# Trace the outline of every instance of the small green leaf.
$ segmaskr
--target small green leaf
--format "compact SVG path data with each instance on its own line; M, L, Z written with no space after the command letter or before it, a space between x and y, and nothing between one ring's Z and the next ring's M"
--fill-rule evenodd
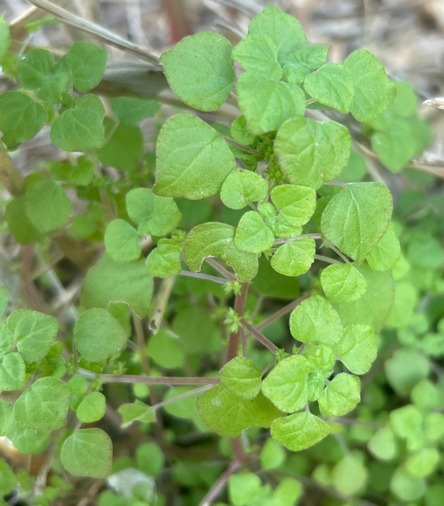
M99 159L103 164L123 171L134 172L141 167L144 151L144 140L142 132L139 127L134 125L120 124L116 127L107 117L105 120L105 133L107 140L99 152Z
M128 426L133 422L138 421L144 423L150 423L156 421L155 411L151 407L144 403L138 400L131 403L122 404L118 409L118 411L122 417L122 427L124 428Z
M356 261L360 262L366 258L383 236L390 222L392 210L392 197L387 187L380 183L370 182L366 183L350 183L330 200L322 214L321 225L321 231L327 239Z
M319 397L318 401L321 414L326 417L333 417L342 416L353 410L360 401L360 381L359 377L345 373L338 373L327 385Z
M302 342L332 345L336 344L340 339L343 333L343 326L338 314L333 307L325 298L315 295L305 300L294 309L290 316L290 332L295 339Z
M39 431L32 429L24 428L15 423L14 422L12 428L8 431L7 436L11 441L17 451L28 454L41 454L48 446L51 439L51 432L47 430Z
M259 457L260 462L262 470L271 470L280 467L284 463L286 456L286 451L271 438L267 438L261 451Z
M160 237L165 236L177 228L181 220L182 215L174 200L170 197L161 197L153 193L152 190L145 188L137 188L128 192L126 196L126 205L128 214L132 221L138 225L138 229L141 234L150 234Z
M242 473L240 474L235 474L230 476L228 482L228 490L231 503L235 506L244 506L249 504L253 504L254 497L261 488L261 479L256 474L250 473Z
M313 215L316 207L316 193L311 187L286 184L282 184L273 188L271 192L271 198L278 211L278 220L281 220L293 227L299 227L305 225Z
M252 399L257 396L261 388L261 372L250 359L243 357L236 357L228 362L227 362L219 372L221 384L233 393L240 397L247 399Z
M252 75L264 78L268 80L273 80L277 81L283 76L283 71L281 66L278 61L278 45L268 37L260 34L249 35L237 44L233 52L233 57L243 68L247 72Z
M17 478L12 470L9 466L5 459L0 458L0 495L5 497L12 492L17 482ZM1 27L2 23L0 21L0 37L1 35ZM4 504L7 505L6 501ZM1 44L1 38L0 41Z
M356 494L365 487L368 477L368 472L362 461L351 454L345 456L333 467L331 476L332 478L332 483L335 489L343 496L352 496Z
M0 436L4 436L5 434L9 433L14 422L13 411L13 405L6 401L0 398Z
M241 209L250 203L265 199L268 193L268 185L266 180L258 174L247 170L238 169L231 172L225 180L221 189L220 196L223 204L232 209Z
M85 396L78 406L76 410L76 415L80 422L86 423L90 423L95 422L101 419L105 415L106 407L106 398L102 393L98 392L91 392Z
M181 248L175 241L168 239L160 239L156 247L149 254L146 261L147 270L152 276L164 278L170 277L179 274L182 269L180 257L181 253Z
M293 355L277 363L262 383L262 393L269 399L282 411L289 413L297 411L305 407L308 399L307 397L306 380L308 369L307 359L300 355Z
M181 338L172 331L161 328L158 332L150 337L147 344L147 355L159 365L167 369L173 369L183 366L185 359L185 353L186 345L184 346Z
M39 431L50 431L58 429L65 425L70 404L70 391L66 383L59 379L54 377L45 377L39 379L28 389L24 391L14 405L14 416L18 425L25 428L33 429Z
M178 114L165 122L161 130L157 141L156 182L154 190L158 195L174 197L182 197L192 200L202 199L214 195L219 192L223 182L228 175L236 166L234 157L230 149L221 136L210 126L205 122L197 117L189 114ZM190 132L194 133L190 137Z
M34 48L21 57L17 69L21 85L25 88L32 89L37 89L42 86L52 71L55 65L55 60L53 54L47 50L39 48Z
M271 259L271 265L275 271L286 276L299 276L306 273L310 268L313 263L316 251L316 245L314 239L310 237L303 237L301 238L284 244L278 248Z
M94 95L83 95L77 102L74 108L65 110L54 122L51 129L50 136L53 143L60 149L68 152L79 151L87 151L101 148L105 143L105 138L103 124L105 113L103 105L100 99Z
M16 352L11 352L0 357L0 391L16 391L20 390L25 386L26 380L26 365L21 355Z
M108 224L106 228L104 238L105 250L111 259L117 262L126 262L136 260L140 257L141 253L140 240L138 233L127 221L120 219L115 219Z
M45 180L32 181L27 187L24 194L25 198L24 202L27 215L30 221L37 230L42 233L48 233L60 228L65 224L69 217L72 209L71 203L61 185L57 182Z
M178 337L181 344L187 353L202 353L206 350L213 337L218 334L218 329L208 312L198 306L190 306L178 311L174 319L172 329Z
M43 359L48 353L55 341L59 326L58 320L52 316L35 311L22 309L24 310L16 310L9 315L7 322L8 329L16 343L17 349L25 361L29 363L37 362Z
M417 502L426 492L426 484L424 478L412 476L405 468L399 467L392 476L390 483L390 491L402 501L405 503Z
M112 464L112 442L108 435L102 430L98 428L92 428L88 429L79 429L73 432L64 442L61 451L61 460L64 467L71 475L93 478L104 478L111 472Z
M47 114L44 108L26 94L19 91L12 90L4 92L0 96L0 129L4 134L3 141L9 146L14 146L18 143L33 138L41 129L47 120Z
M273 506L284 505L296 505L301 498L304 494L304 488L302 482L290 477L282 479L274 490L273 497Z
M374 455L377 459L385 461L393 460L397 454L397 448L396 439L394 434L390 427L382 427L375 432L371 438L368 443L368 448L372 455Z
M108 60L108 52L94 44L84 41L76 41L70 48L64 58L72 74L73 85L77 91L84 93L89 91L97 86L101 81L105 71L106 64Z
M393 226L394 225L390 223L385 233L375 247L366 258L367 262L372 269L380 271L391 269L396 265L400 258L401 254L401 247Z
M350 54L344 63L344 66L351 76L353 80L355 89L355 93L351 109L352 114L359 122L368 122L374 119L383 113L389 106L395 97L396 93L395 87L388 77L382 64L368 51L364 49L359 49Z
M8 51L10 44L10 32L9 25L6 21L2 15L0 18L0 61L4 59Z
M394 352L392 356L385 362L385 372L389 383L396 392L400 395L408 395L416 383L428 376L430 369L430 362L422 353L414 349L406 348L400 348Z
M5 322L0 322L0 358L9 353L14 351L13 344L14 346L13 336L9 331L7 326Z
M153 116L159 111L160 105L157 101L133 97L116 97L111 102L111 106L114 113L121 122L127 125L137 125L146 118Z
M295 84L267 79L253 75L247 72L241 75L237 83L236 89L238 97L239 107L246 119L248 128L253 134L260 135L269 132L275 132L287 120L304 114L306 102L304 94L300 87Z
M325 268L321 273L320 280L322 288L327 298L333 302L352 302L358 300L365 294L367 287L365 279L361 273L351 264L333 264Z
M352 104L354 96L354 85L352 77L349 72L343 65L335 63L327 63L314 72L308 75L304 81L304 89L310 96L322 104L337 110L344 114L348 113Z
M161 474L165 466L165 458L164 450L160 446L153 442L145 442L137 445L135 452L135 459L137 466L137 468L149 476L157 476Z
M143 317L148 314L153 288L153 278L148 274L144 260L123 263L115 262L105 255L87 272L80 296L80 303L86 308L90 308L97 307L106 308L110 302L124 302L130 306L139 316Z
M330 432L330 427L328 423L307 411L296 413L283 418L278 418L273 421L271 425L271 434L274 440L292 451L301 451L314 445L326 437Z
M345 331L340 341L337 346L337 352L339 360L346 366L349 371L355 374L365 374L369 370L377 355L377 344L373 328L367 325L357 324L351 324L346 326Z
M164 68L166 78L173 91L188 105L196 109L204 111L215 111L223 104L230 94L235 78L234 66L232 58L232 46L228 39L215 32L202 32L184 38L169 50L163 54L160 60Z
M274 146L275 153L279 156L279 164L291 183L318 188L325 182L333 179L340 175L350 156L351 144L351 137L347 128L333 121L320 122L304 118L295 118L287 121L281 126L277 134Z
M253 253L260 253L271 248L274 242L274 235L270 229L265 223L260 214L254 211L247 211L241 218L237 227L234 239L236 246L241 250Z
M83 357L92 362L99 362L104 361L121 350L126 345L127 339L126 333L119 323L109 312L104 309L98 308L92 308L81 313L74 327L74 335L75 347Z
M26 212L25 205L25 196L21 195L8 202L6 209L6 219L10 233L11 232L18 243L23 244L35 243L42 239L42 235L32 223Z
M236 395L222 385L218 385L197 397L197 405L198 411L209 430L223 436L232 437L237 437L246 429L252 427L261 427L268 428L273 420L277 417L281 416L281 412L276 409L271 402L260 393L254 399L246 399Z
M335 354L332 348L326 345L311 345L309 344L304 347L303 355L307 358L309 371L315 372L325 378L329 377L332 373L336 360Z
M407 441L408 448L415 445L416 449L424 444L423 437L423 415L418 407L410 404L391 411L389 415L390 425L393 431L398 437Z
M322 66L326 63L328 51L328 46L321 44L316 44L314 45L310 45L302 46L297 48L292 56L294 56L298 62L308 69L313 70L318 68Z

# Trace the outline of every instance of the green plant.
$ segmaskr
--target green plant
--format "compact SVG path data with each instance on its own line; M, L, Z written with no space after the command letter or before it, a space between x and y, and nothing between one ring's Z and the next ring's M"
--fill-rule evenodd
M365 161L358 144L368 142L386 168L397 173L428 144L429 130L416 113L416 98L408 84L391 82L380 62L365 49L352 52L343 63L327 63L327 46L309 44L298 20L269 5L251 21L248 34L235 48L221 34L206 32L184 38L159 59L169 85L188 112L174 112L153 100L128 97L102 99L94 93L106 70L107 51L87 42L77 42L58 60L46 49L33 48L20 58L8 51L7 25L1 24L1 62L16 88L0 95L0 128L6 148L13 151L47 125L52 144L67 155L44 162L24 179L2 147L2 181L13 197L5 205L6 226L19 244L33 244L42 263L50 264L55 245L79 265L91 261L87 251L104 252L85 275L74 317L58 319L35 309L12 309L0 327L0 390L10 393L0 399L0 429L21 453L46 454L53 481L40 494L31 477L13 473L5 461L0 461L1 493L8 494L18 482L34 503L48 504L64 491L57 478L61 472L97 479L135 467L145 476L129 491L121 484L101 494L101 504L164 504L167 496L157 492L153 480L164 467L163 452L191 428L206 440L208 431L220 435L220 454L229 460L226 472L219 461L203 473L169 454L176 482L192 491L184 504L212 504L226 482L232 505L294 504L304 492L301 482L289 475L276 486L253 473L257 468L281 478L296 468L303 474L303 461L287 453L336 444L349 436L340 419L357 408L356 438L368 443L369 452L384 462L396 454L397 438L408 443L405 465L394 471L390 489L399 500L415 501L423 494L424 480L440 463L437 447L443 436L438 402L421 402L438 388L428 380L430 361L414 349L424 345L410 336L408 327L420 286L405 277L407 260L401 255L399 222L392 222L393 199L386 185L365 179ZM394 409L374 434L359 435L360 421L368 422L368 405L361 406L361 376L369 371L376 357L380 332L386 322L409 344L385 362L390 384L404 394L415 385L414 405ZM313 471L313 480L340 493L340 500L360 493L368 476L362 451L339 455L335 447ZM157 430L163 442L140 445L129 461L112 460L112 429L106 430L105 414L114 408L120 413L122 427L145 437ZM424 247L420 231L406 239L409 261L416 262L441 250L430 239ZM143 138L140 122L157 115L158 139ZM175 433L164 426L161 413L188 420ZM401 370L407 360L415 364L405 381ZM8 308L7 290L1 292L3 314ZM418 461L427 463L426 470L417 473ZM234 62L244 69L237 78ZM119 390L118 384L132 385L132 389ZM43 275L40 281L43 287L51 281ZM415 479L413 493L404 490ZM289 318L289 332L282 320Z

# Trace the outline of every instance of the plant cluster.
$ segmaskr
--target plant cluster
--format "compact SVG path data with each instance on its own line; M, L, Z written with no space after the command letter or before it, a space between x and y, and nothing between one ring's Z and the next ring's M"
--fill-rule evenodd
M77 269L88 267L75 308L59 318L40 310L8 306L8 289L1 289L0 360L0 431L21 454L43 455L46 463L37 480L0 459L0 492L5 495L17 490L33 504L51 504L68 491L60 476L107 478L110 488L101 492L98 505L169 505L173 494L182 496L182 504L214 504L227 483L227 501L234 506L295 504L318 487L318 504L361 504L360 495L375 504L415 504L436 505L443 492L437 474L442 465L444 383L437 361L444 355L441 269L444 261L440 240L443 209L439 195L424 204L424 190L433 188L434 178L405 172L411 188L399 195L393 220L393 197L388 187L368 177L363 145L391 172L398 173L429 143L429 129L416 112L417 99L409 84L391 81L381 63L365 48L352 52L343 63L327 62L327 45L310 45L299 22L270 4L250 22L248 35L234 47L228 39L216 32L204 32L184 38L159 58L168 84L183 104L175 109L153 100L124 96L108 99L95 92L107 68L108 52L88 42L77 42L58 60L47 49L33 48L19 56L9 50L8 25L0 23L0 63L15 87L0 94L1 180L11 195L3 207L7 230L20 245L32 245L41 265L51 264L55 251L62 251ZM61 156L43 161L23 178L8 154L44 130ZM131 455L113 459L113 442L127 437L134 447ZM204 453L205 459L180 457L180 450L190 445ZM51 277L40 275L41 290L51 290ZM141 126L149 121L153 127L149 136Z

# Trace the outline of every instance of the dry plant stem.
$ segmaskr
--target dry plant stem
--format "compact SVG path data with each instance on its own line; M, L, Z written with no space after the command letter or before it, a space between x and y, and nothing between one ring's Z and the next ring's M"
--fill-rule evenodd
M218 479L211 488L199 504L199 506L211 506L225 487L228 480L230 476L236 472L242 465L237 461L233 461L226 470Z
M241 319L241 323L244 328L248 330L250 334L251 334L262 344L273 353L275 353L280 349L275 345L267 338L253 326L248 323L247 321Z
M190 34L190 29L187 22L184 9L181 1L175 0L163 0L161 3L167 19L170 31L170 43L173 45L180 41L184 37Z
M3 185L9 193L13 196L17 196L21 194L23 190L24 186L24 179L21 173L16 166L3 145L0 142L0 180Z
M154 302L154 309L148 325L149 329L154 333L158 332L160 328L165 310L174 285L175 280L174 276L163 280L160 285L159 289Z

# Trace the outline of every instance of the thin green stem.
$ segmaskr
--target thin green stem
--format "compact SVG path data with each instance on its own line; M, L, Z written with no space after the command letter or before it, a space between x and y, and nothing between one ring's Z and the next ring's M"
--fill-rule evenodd
M335 264L342 263L337 260L323 255L320 255L316 254L314 258L321 261L332 264Z
M236 314L242 317L244 313L248 291L249 285L248 283L242 283L240 292L235 296L234 309ZM242 330L238 328L238 329L230 334L227 355L227 362L236 357L238 353L239 344Z
M225 285L227 282L227 280L219 277L203 273L195 272L184 270L183 270L178 274L180 275L209 281Z
M262 157L264 156L262 152L253 149L249 147L239 143L231 138L226 136L224 136L224 140L228 143L234 146L243 151L253 155Z
M209 389L214 387L214 385L205 385L192 390L191 390L170 398L162 401L152 406L151 405L152 409L157 410L165 406L192 396L197 395L204 392Z
M229 280L233 280L232 281L236 279L233 273L232 273L225 268L215 260L214 259L214 258L209 257L205 259L206 262L218 272L223 275L223 276Z
M298 298L280 309L254 327L259 331L267 327L276 321L290 312L298 305L310 295L306 294Z
M322 235L317 233L310 233L308 234L302 234L294 237L288 238L280 238L275 240L274 245L278 245L287 243L295 241L300 239L304 237L310 237L314 239L318 239L319 240L324 239Z

